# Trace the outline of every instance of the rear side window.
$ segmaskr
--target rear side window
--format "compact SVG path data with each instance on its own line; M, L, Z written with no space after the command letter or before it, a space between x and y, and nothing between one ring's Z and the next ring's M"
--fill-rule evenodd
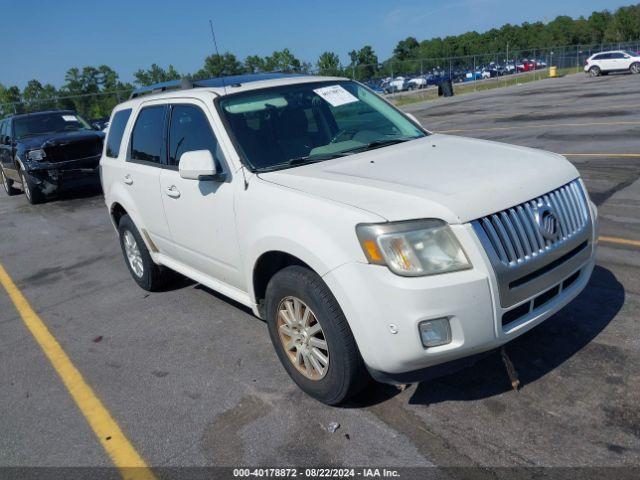
M132 111L130 108L116 112L111 123L110 124L108 134L106 149L106 156L113 158L117 158L119 154L122 139L126 125L130 117Z
M164 156L164 130L166 115L166 106L162 105L143 108L137 118L131 137L131 160L160 164Z
M218 147L218 142L211 129L209 121L203 111L198 107L191 105L176 105L172 108L171 121L171 125L169 131L169 141L168 164L171 166L178 166L181 155L186 152L200 150L209 150L216 161L220 159L220 153Z
M598 55L593 59L598 60L603 60L608 59L610 58L610 54L602 54Z

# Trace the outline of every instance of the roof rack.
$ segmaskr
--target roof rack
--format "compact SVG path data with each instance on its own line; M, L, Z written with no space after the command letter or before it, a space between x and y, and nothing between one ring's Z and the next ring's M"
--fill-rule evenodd
M185 78L178 80L163 82L139 88L133 91L130 96L130 100L145 95L159 93L171 90L182 90L196 88L213 88L236 87L246 83L283 78L306 76L306 74L292 74L276 72L265 73L249 74L213 78L194 81Z

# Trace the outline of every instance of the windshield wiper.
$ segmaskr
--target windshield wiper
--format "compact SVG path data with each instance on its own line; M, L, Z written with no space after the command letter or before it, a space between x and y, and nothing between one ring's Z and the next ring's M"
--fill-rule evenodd
M381 139L375 140L361 146L355 147L355 148L343 151L343 153L346 152L354 153L364 151L370 150L400 143L416 139L422 137L394 137L396 138Z
M310 155L293 158L283 162L260 169L260 172L266 172L283 169L289 167L306 165L345 156L352 154L348 152L334 152L324 154Z

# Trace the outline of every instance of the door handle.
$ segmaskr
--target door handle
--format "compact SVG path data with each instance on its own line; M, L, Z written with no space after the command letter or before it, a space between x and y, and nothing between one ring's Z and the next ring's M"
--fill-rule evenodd
M128 174L127 173L124 177L124 183L128 185L132 185L133 184L133 180L131 176Z
M175 185L171 185L173 186L167 188L166 190L166 194L170 197L175 198L179 198L181 194L180 192Z

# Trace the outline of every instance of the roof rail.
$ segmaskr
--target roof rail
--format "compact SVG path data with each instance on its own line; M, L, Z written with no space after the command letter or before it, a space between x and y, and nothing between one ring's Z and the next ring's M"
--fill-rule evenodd
M179 80L168 81L141 87L137 89L132 92L129 98L132 99L148 94L160 93L168 90L189 89L194 87L193 83L187 78L183 78Z
M291 74L276 72L263 73L248 74L214 78L192 81L187 78L159 83L138 88L131 93L130 100L148 94L160 93L171 90L178 90L202 87L215 88L220 88L229 86L234 87L245 83L291 77L307 76L306 74L298 73Z

